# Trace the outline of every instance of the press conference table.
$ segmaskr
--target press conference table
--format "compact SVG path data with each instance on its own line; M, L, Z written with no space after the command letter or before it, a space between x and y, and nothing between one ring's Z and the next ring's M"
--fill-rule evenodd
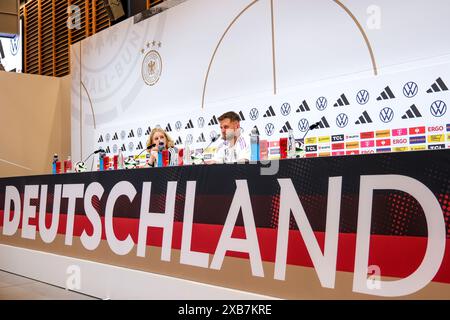
M46 252L228 288L280 298L333 298L389 295L393 288L370 290L362 285L371 265L378 265L382 276L399 280L416 271L427 250L438 252L428 261L431 270L425 284L416 283L415 291L398 291L400 296L419 297L424 290L438 297L449 293L450 277L450 251L447 247L450 225L444 216L449 216L450 150L429 151L283 160L250 164L202 165L0 178L0 244Z

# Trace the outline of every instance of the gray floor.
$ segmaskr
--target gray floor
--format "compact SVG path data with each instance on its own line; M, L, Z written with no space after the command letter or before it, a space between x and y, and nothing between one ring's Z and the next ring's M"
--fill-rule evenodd
M89 296L66 290L65 289L48 284L0 270L0 300L96 300L96 298Z

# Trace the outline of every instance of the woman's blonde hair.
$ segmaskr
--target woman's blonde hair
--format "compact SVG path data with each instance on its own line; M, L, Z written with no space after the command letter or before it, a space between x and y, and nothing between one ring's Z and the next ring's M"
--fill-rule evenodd
M149 138L147 142L147 147L151 145L153 140L153 138L156 133L156 132L160 132L164 134L166 141L166 149L169 148L173 148L174 146L174 142L171 138L166 132L165 130L164 130L160 127L155 127L151 132Z

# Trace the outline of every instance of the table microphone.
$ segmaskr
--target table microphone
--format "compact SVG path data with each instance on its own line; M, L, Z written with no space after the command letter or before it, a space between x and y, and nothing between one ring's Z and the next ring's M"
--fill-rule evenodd
M136 156L135 157L136 160L144 151L149 150L155 147L156 145L157 144L152 144L150 145L145 148Z
M211 141L203 150L202 155L201 153L202 159L203 164L205 162L204 157L204 152L215 142L220 138L220 134L218 134L216 133L215 135L211 137Z
M84 161L78 161L75 165L75 171L78 172L83 172L87 170L85 163L92 155L97 154L101 152L105 153L105 150L101 148L97 150L96 150L89 155ZM91 172L92 170L92 165L91 167Z
M313 130L319 127L321 123L320 121L318 122L317 122L308 127L308 129L305 133L301 140L305 141L304 140L306 136L310 130Z

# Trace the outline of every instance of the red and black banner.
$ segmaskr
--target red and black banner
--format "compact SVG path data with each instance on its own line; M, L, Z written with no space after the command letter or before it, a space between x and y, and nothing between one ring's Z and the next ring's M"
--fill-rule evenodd
M337 298L369 296L393 297L398 296L443 298L450 296L450 166L450 150L284 160L262 164L234 164L173 167L8 178L0 179L0 243L7 244L117 265L232 288L285 298Z

